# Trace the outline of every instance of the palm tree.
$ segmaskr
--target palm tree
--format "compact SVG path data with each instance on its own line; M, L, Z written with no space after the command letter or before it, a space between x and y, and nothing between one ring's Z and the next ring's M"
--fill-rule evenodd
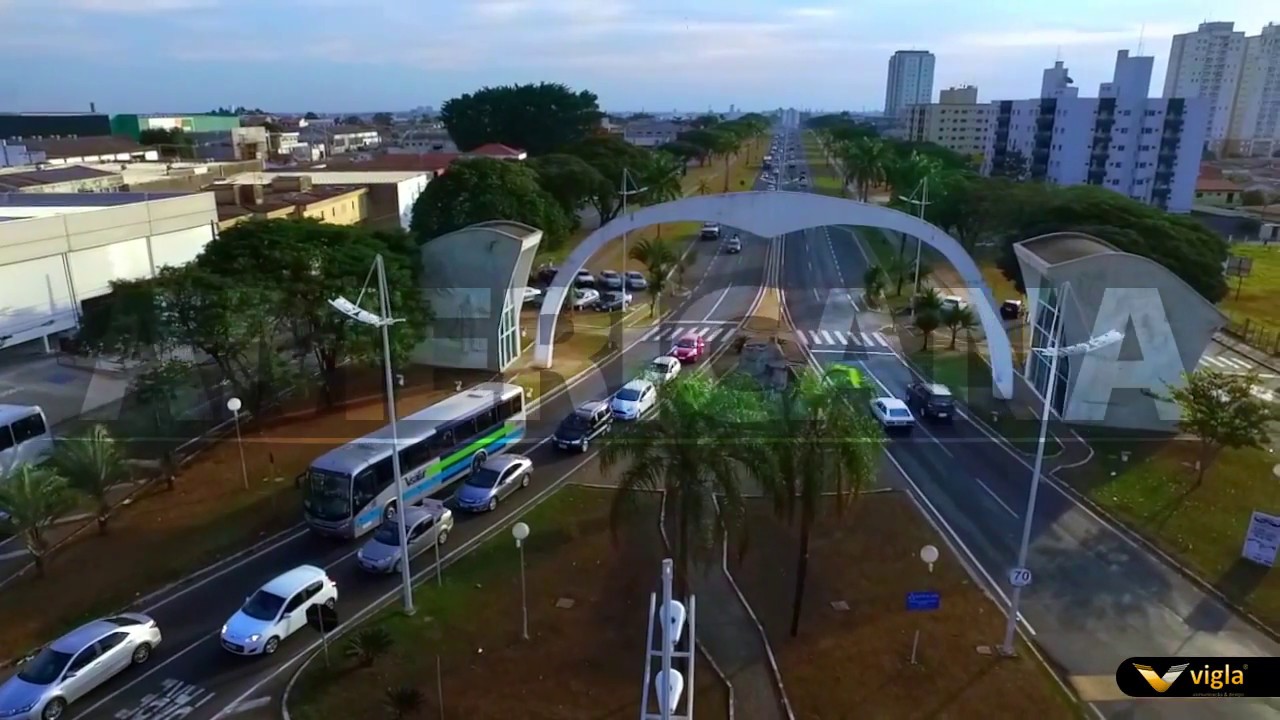
M50 462L58 474L65 479L71 489L94 501L96 505L96 519L100 534L106 534L111 507L109 494L112 488L129 479L129 471L116 442L104 425L98 424L92 427L87 436L61 440L56 446Z
M874 138L862 137L844 146L840 161L844 171L846 184L852 182L857 189L858 199L864 202L868 199L870 187L884 183L891 160L891 149L881 141Z
M940 318L942 322L951 331L950 349L956 349L957 333L962 330L968 333L978 325L978 321L972 309L968 306L951 305L943 309Z
M357 666L365 668L371 667L377 660L385 655L392 649L393 639L389 632L383 628L375 626L360 631L349 640L344 651L345 655L355 661Z
M865 296L869 303L876 303L877 299L883 295L887 284L887 276L883 268L878 265L873 265L865 271L862 279Z
M776 514L794 525L798 510L800 541L798 551L790 633L794 637L798 634L807 577L811 531L825 496L833 496L837 513L842 513L859 493L874 481L878 468L878 455L883 433L867 413L846 394L832 391L831 385L817 372L806 372L790 383L784 391L773 396L770 404L767 425L775 439L760 457L768 466L768 486Z
M942 297L936 288L926 288L913 299L913 307L917 313L929 311L938 316L940 321L943 305Z
M697 183L695 191L697 195L703 196L711 192L710 184L706 178L700 178Z
M647 276L650 294L653 300L650 307L650 317L656 316L659 310L661 296L666 289L671 272L682 262L680 254L668 240L657 238L644 238L630 247L629 258L645 265L648 271Z
M645 189L642 198L646 204L662 204L683 197L681 163L673 156L664 152L655 152L641 174L639 182ZM657 226L657 237L662 238L662 224Z
M384 695L384 704L393 720L403 720L419 713L425 704L425 696L419 689L407 686L401 686L394 688L388 688Z
M908 276L914 269L914 263L900 253L894 253L885 259L884 271L887 277L894 282L895 289L894 296L901 296L902 292L902 287Z
M0 483L0 529L19 537L32 557L38 578L45 575L44 561L48 546L45 530L56 520L75 506L75 498L65 480L50 468L42 466L19 465L10 470Z
M604 473L624 464L609 518L615 532L625 514L632 509L636 492L663 491L677 529L676 549L679 574L684 577L692 557L702 558L724 532L741 528L744 511L743 497L739 489L739 479L753 472L740 438L743 422L761 417L757 394L741 390L729 381L716 382L702 374L680 375L660 386L654 419L621 425L600 451L600 464Z
M940 326L940 317L938 311L932 308L924 309L917 308L913 323L923 334L924 338L923 350L929 350L929 340L932 332Z
M944 169L940 161L933 157L913 151L910 155L887 164L886 170L893 200L898 203L898 196L911 196L925 179L929 181L931 194L935 194L940 188L939 182L944 174ZM929 209L926 207L926 217Z

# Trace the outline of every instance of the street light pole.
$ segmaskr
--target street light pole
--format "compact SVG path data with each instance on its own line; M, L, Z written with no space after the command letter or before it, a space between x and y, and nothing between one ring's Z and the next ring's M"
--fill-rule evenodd
M630 195L643 193L648 188L637 188L633 190L628 189L634 182L630 175L629 169L624 167L621 181L620 194L622 198L622 214L627 216L628 208L628 199ZM627 307L627 274L628 250L627 246L628 234L624 229L622 236L622 245L623 249L622 258L622 309L625 313Z
M247 467L243 447L242 437L239 418L240 411L242 407L242 401L237 397L233 397L227 400L227 408L233 413L239 457L242 473L243 486L245 490L249 490L249 484L247 472Z
M900 200L912 205L918 207L918 217L923 223L925 214L925 207L931 203L928 199L928 176L922 178L910 197L898 196ZM920 283L921 256L923 240L918 237L914 273L913 291L911 307L911 314L914 318L916 314L916 299L919 293ZM916 194L920 194L920 199L916 199Z
M519 555L522 611L522 639L529 640L526 584L525 578L524 543L530 532L530 527L525 523L519 522L512 526L511 531L517 547Z

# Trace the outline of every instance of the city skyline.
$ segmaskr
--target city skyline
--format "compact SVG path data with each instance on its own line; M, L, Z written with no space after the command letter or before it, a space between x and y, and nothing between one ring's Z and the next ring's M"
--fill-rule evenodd
M1173 34L1193 31L1204 19L1234 21L1237 28L1255 34L1269 19L1259 5L1236 0L1211 3L1194 0L1113 4L1084 0L1067 10L1025 6L1012 0L998 0L973 13L938 9L924 0L908 0L890 7L853 8L842 2L786 7L760 0L707 2L693 11L668 0L642 4L626 0L480 0L428 13L404 0L384 0L364 10L354 32L350 8L330 0L309 3L281 0L266 9L245 0L160 0L144 8L123 0L10 0L0 6L7 33L0 45L0 60L24 69L22 76L0 80L6 111L87 110L92 101L104 112L194 111L227 104L292 109L404 108L434 104L481 86L547 80L597 92L604 108L725 108L764 109L785 106L859 110L883 108L885 67L894 50L925 49L938 56L934 89L963 84L978 85L983 100L1033 95L1042 69L1063 58L1081 87L1106 80L1115 51L1125 48L1155 57L1155 87L1162 85ZM303 11L308 22L279 31ZM833 75L833 68L863 68Z

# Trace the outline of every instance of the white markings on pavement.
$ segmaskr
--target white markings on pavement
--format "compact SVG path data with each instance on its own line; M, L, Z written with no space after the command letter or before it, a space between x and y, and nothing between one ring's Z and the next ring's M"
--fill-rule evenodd
M261 697L236 703L228 712L229 715L237 714L254 710L265 706L272 702L272 696Z
M113 716L115 720L179 720L186 717L213 698L215 694L193 684L173 679L166 679L161 683L162 691L144 696L137 707L122 709Z
M843 347L851 345L872 348L890 348L889 340L881 333L877 332L870 333L856 332L842 333L838 331L818 330L797 330L797 334L807 345L816 346L834 346Z
M708 342L715 340L727 341L736 334L738 328L716 325L709 325L700 327L684 328L660 327L651 330L641 337L641 342L652 341L673 341L686 336L700 335Z
M1019 515L1011 508L987 485L980 478L974 478L975 482L977 482L987 494L1007 512L1016 519Z
M1215 356L1206 356L1202 357L1199 364L1217 368L1223 368L1239 370L1250 370L1253 366L1248 362L1241 359L1220 355Z

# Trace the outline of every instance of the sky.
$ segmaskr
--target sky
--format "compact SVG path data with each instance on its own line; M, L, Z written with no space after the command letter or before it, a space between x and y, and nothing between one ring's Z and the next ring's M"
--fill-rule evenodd
M1193 31L1204 20L1226 20L1253 35L1268 21L1280 22L1280 7L1269 0L1078 0L1062 3L1003 0L436 0L0 0L0 111L85 111L93 101L101 112L199 112L221 105L259 107L275 112L366 112L440 105L449 98L486 86L551 80L597 93L602 108L613 111L796 108L874 110L883 108L888 57L897 49L926 49L937 55L934 92L959 83L978 85L982 101L1037 96L1042 70L1062 58L1084 95L1096 95L1098 83L1109 80L1117 49L1129 49L1156 56L1152 95L1160 94L1172 33Z

